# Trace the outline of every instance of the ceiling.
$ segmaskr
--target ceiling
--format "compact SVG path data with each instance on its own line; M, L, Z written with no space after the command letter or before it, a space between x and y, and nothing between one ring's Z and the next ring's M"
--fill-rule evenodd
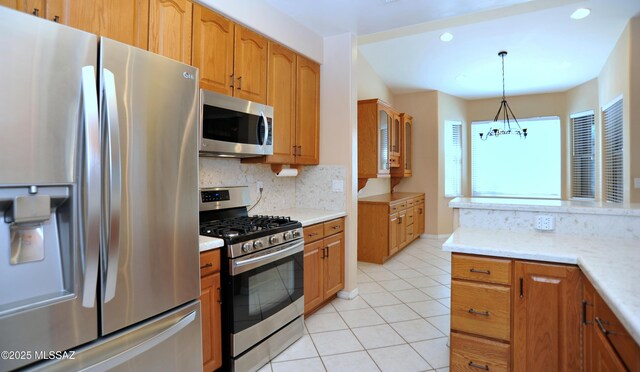
M473 99L500 96L502 92L500 50L510 52L505 59L506 96L564 91L592 79L598 75L629 19L640 14L640 0L333 0L263 0L272 6L290 16L322 36L328 36L349 32L358 36L358 46L361 53L394 94L428 90L436 90L467 99ZM581 20L573 20L569 17L574 10L581 7L591 8L591 16ZM454 35L454 39L447 43L440 41L440 35L446 31Z

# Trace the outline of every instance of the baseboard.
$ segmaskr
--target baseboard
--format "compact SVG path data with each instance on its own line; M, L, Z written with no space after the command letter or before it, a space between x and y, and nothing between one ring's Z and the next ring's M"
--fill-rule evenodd
M356 288L350 291L348 291L342 290L337 293L337 297L343 299L351 300L357 297L358 295L358 288Z
M451 236L451 234L438 234L440 235L432 234L422 234L421 233L420 238L425 239L443 239L447 238Z

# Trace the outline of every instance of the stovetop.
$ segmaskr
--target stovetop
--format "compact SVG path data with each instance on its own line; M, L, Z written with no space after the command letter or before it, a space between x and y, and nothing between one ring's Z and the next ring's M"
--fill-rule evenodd
M200 235L215 237L224 239L229 244L246 241L303 227L299 221L292 221L289 217L273 216L261 216L245 216L209 221L200 222Z

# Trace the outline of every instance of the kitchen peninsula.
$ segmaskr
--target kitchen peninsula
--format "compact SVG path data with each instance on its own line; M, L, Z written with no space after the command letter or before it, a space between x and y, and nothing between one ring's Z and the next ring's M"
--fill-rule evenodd
M472 362L476 364L516 369L523 365L560 370L580 368L581 363L625 367L631 370L640 369L640 319L637 315L640 311L640 274L635 267L640 260L640 206L631 204L623 207L590 202L471 198L457 198L450 202L457 228L443 246L443 250L453 252L452 265L451 365ZM502 310L506 315L501 326L507 330L503 336L487 335L472 326L476 323L491 323ZM486 350L487 346L502 351L501 356L487 361L475 350ZM504 292L504 302L482 303L482 298ZM526 351L541 346L544 341L547 351L535 355ZM482 289L469 296L466 288L472 286ZM536 225L537 218L545 219L546 226ZM497 278L500 272L505 273L503 282Z

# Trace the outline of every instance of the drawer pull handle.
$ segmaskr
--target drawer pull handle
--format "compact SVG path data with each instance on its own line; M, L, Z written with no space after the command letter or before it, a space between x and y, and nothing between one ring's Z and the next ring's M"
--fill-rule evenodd
M470 272L474 273L478 273L490 275L490 270L478 270L474 268L472 268L471 267Z
M330 228L335 230L340 228L340 225L335 225L337 226L333 226Z
M213 266L213 264L212 263L208 263L199 267L202 269L205 269Z
M219 287L217 287L218 297L218 303L221 304L222 304L221 292L221 288Z
M489 366L487 365L483 365L477 364L472 361L470 361L468 365L471 367L484 370L489 371Z
M316 236L319 234L316 232L312 233L309 233L308 236L311 237Z
M601 331L604 335L613 335L616 333L605 328L604 324L609 324L609 322L601 320L599 317L595 317L595 319L594 319Z
M479 311L472 308L471 307L468 311L469 313L479 315L485 316L489 316L489 311Z

